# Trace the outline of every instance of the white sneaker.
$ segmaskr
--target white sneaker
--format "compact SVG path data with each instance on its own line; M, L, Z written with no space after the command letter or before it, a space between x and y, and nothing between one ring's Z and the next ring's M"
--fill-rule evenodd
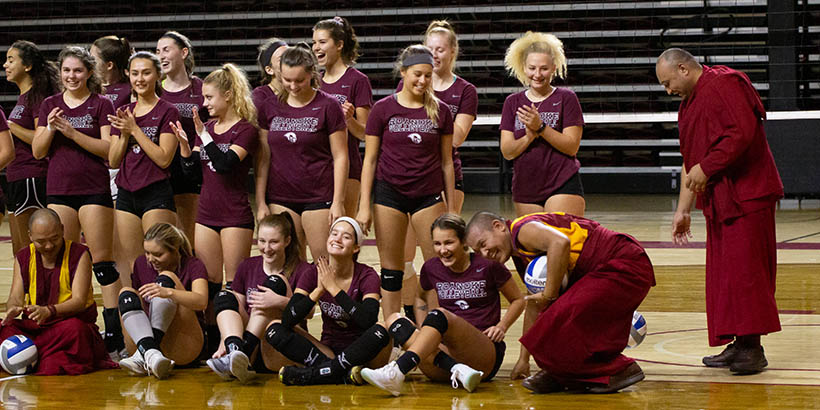
M390 356L388 362L395 361L405 352L401 347L393 346L395 347L392 347Z
M394 396L400 396L402 387L405 376L399 369L395 361L393 361L378 369L361 369L361 375L364 380L373 385L389 392Z
M475 370L468 366L460 363L458 363L451 368L451 380L453 389L457 389L459 383L469 392L473 392L481 381L483 374L483 372Z
M249 369L249 359L246 354L239 350L236 350L226 355L229 361L230 373L238 379L241 383L245 383L253 379L256 373Z
M124 349L108 352L109 358L116 363L118 363L122 360L126 358L128 358L128 353L125 347Z
M148 374L145 361L138 348L134 354L129 357L119 360L119 366L124 369L128 371L132 375L143 376Z
M146 369L148 373L153 375L158 379L164 379L169 375L174 365L174 361L167 358L157 349L149 349L145 355L145 359Z
M226 354L221 357L217 358L211 358L206 361L206 363L210 369L214 371L222 380L228 381L232 379L230 360L229 356Z

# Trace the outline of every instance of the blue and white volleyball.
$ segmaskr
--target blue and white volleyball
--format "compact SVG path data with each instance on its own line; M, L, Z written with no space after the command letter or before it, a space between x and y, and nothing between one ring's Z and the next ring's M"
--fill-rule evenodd
M4 371L13 375L19 375L32 372L37 363L38 357L37 348L32 340L22 335L14 335L0 343L0 364Z
M633 314L632 324L630 328L629 338L628 343L628 347L632 348L636 347L642 343L646 335L647 331L647 326L646 321L642 314L637 311L636 310Z
M542 291L545 287L547 279L547 255L541 255L530 262L527 267L524 276L524 283L531 295ZM560 289L562 291L566 289L568 284L568 275L564 275Z

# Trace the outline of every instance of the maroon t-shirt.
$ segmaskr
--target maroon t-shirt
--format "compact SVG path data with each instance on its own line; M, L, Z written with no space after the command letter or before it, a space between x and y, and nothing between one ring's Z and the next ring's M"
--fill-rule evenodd
M262 85L254 89L251 94L252 100L257 110L257 117L259 128L267 131L270 127L270 118L267 117L269 110L267 106L268 100L271 100L270 103L275 106L279 103L278 98L271 88L267 85Z
M125 80L105 87L105 96L111 100L116 109L131 103L131 87L130 83L127 79Z
M318 90L313 100L304 107L293 107L287 104L280 104L269 99L264 108L266 117L270 118L268 140L271 151L271 163L267 188L267 203L283 202L305 203L328 202L332 200L334 187L333 162L329 136L335 132L345 129L346 125L342 109L336 99Z
M203 109L204 98L202 94L202 89L203 81L197 77L190 77L191 83L187 88L179 91L171 92L163 89L161 99L171 103L176 107L179 113L179 120L188 138L190 147L193 148L195 141L196 132L193 117L194 111L198 111L201 120L204 122L208 120L209 116L207 109Z
M381 143L376 175L376 179L390 183L399 193L412 198L438 194L444 189L444 180L441 164L441 135L453 134L453 118L450 110L445 103L439 101L439 124L433 124L424 108L406 108L399 104L395 94L383 98L374 105L367 122L366 134L380 137Z
M47 195L92 195L103 194L110 195L110 177L104 159L87 151L56 130L49 151L49 157L47 181ZM63 100L63 94L59 93L44 100L40 107L38 118L42 119L41 125L45 126L49 113L56 107L62 109L64 118L78 131L92 138L101 139L100 128L111 125L106 117L115 113L113 105L106 97L92 93L81 105L70 109Z
M42 257L39 253L36 254L37 262L37 275L36 279L37 305L44 306L57 304L59 297L59 282L63 258L65 250L65 244L62 249L57 255L54 268L47 269L43 266ZM31 251L28 245L17 252L16 257L20 269L23 288L25 293L29 293L30 276L29 267ZM73 242L70 249L68 258L69 268L69 282L73 283L77 267L82 256L88 251L88 247L79 243ZM90 323L95 323L97 314L96 304L92 303L89 307L74 316Z
M320 86L321 90L329 94L334 97L342 104L349 101L355 108L364 107L370 108L373 105L371 85L367 76L358 70L352 67L348 67L344 74L334 83L327 83L322 79ZM348 155L350 164L349 171L349 178L361 180L362 158L359 149L359 144L360 140L350 133L348 133Z
M0 132L6 131L10 130L9 129L4 112L0 108ZM2 199L4 195L2 189L0 189L0 199Z
M321 342L329 347L335 352L341 351L358 338L365 329L359 328L351 318L329 293L325 292L320 298L317 303L321 311L323 324L321 338ZM350 286L346 292L354 302L361 303L365 294L380 294L380 278L374 269L367 265L355 262L353 275ZM318 270L315 264L303 264L296 270L301 271L296 287L310 293L317 287Z
M224 133L220 134L215 131L216 120L211 120L204 125L221 152L227 152L232 144L242 147L249 154L227 174L220 174L215 171L207 152L202 148L202 142L197 135L196 145L200 147L200 155L203 181L196 220L199 224L214 226L238 226L254 222L253 216L248 197L247 178L251 167L253 163L252 154L256 149L258 142L258 129L245 120L240 120Z
M421 270L419 280L421 286L425 291L436 290L439 306L455 314L482 331L497 324L501 319L500 289L512 276L504 265L497 262L488 260L477 254L470 254L471 262L467 270L458 274L443 265L440 259L436 257L426 261Z
M264 271L263 266L264 262L262 256L256 256L245 259L238 267L235 276L232 282L231 288L234 292L245 295L245 311L250 313L250 307L248 303L248 299L250 295L258 290L258 285L262 285L266 280L268 276ZM302 265L308 265L301 261L294 269L287 281L291 288L291 290L296 287L299 278L301 274L305 269Z
M463 114L477 116L477 110L478 100L476 87L461 77L455 76L455 81L446 89L442 91L435 91L436 97L447 105L451 112L454 122L457 114ZM452 152L454 167L455 181L463 181L462 163L457 149L455 146ZM403 80L401 80L397 88L396 92L400 91L403 87Z
M15 150L15 159L6 167L7 180L10 182L30 178L37 178L46 177L48 168L48 160L44 159L38 160L33 157L31 145L18 138L13 138ZM39 112L39 105L29 107L27 103L27 92L18 97L17 103L9 115L8 121L26 129L35 130L35 118L38 118Z
M514 169L512 184L513 201L523 203L541 203L579 171L580 164L576 157L563 154L540 137L528 146L525 151L513 160ZM505 100L501 117L500 130L513 132L515 140L526 136L525 125L518 120L516 113L519 107L534 104L538 109L542 121L549 127L561 132L566 128L573 126L584 126L583 114L577 97L574 92L566 88L555 88L554 92L546 99L538 103L533 103L526 95L526 91L512 94Z
M146 187L151 184L169 178L170 173L168 168L162 168L149 158L140 145L132 138L119 167L120 171L117 175L115 182L119 188L133 192ZM169 133L174 134L170 124L179 120L179 114L175 106L160 98L155 106L149 112L144 115L136 117L136 122L144 134L155 144L159 144L159 138L162 133ZM127 108L133 112L137 102L127 104ZM120 130L112 127L112 135L120 135Z
M191 291L194 280L199 279L207 279L207 271L204 264L200 260L195 257L182 257L180 261L180 268L173 272L176 274L186 291ZM159 274L147 260L145 255L141 255L134 261L133 271L131 275L132 287L138 289L143 285L149 283L154 283Z

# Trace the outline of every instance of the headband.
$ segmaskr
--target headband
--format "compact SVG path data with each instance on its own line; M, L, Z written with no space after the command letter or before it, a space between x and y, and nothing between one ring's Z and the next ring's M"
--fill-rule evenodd
M287 47L287 43L281 40L273 42L260 56L260 60L259 63L264 67L270 66L270 60L274 52L281 47Z
M357 221L352 218L347 216L343 216L336 219L331 226L331 230L338 222L346 222L350 224L353 228L355 232L356 236L356 241L357 245L361 246L364 239L364 235L361 227Z
M403 68L409 67L418 64L425 64L434 65L434 61L432 55L425 53L421 53L417 54L413 54L405 57L401 64Z

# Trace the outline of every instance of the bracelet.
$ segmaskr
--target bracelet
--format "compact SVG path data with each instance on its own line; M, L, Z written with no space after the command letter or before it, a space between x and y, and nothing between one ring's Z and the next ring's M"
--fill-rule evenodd
M47 307L50 313L50 314L49 318L56 317L57 314L55 305L48 305Z
M535 133L540 134L546 129L547 125L545 121L544 123L542 120L542 124Z

